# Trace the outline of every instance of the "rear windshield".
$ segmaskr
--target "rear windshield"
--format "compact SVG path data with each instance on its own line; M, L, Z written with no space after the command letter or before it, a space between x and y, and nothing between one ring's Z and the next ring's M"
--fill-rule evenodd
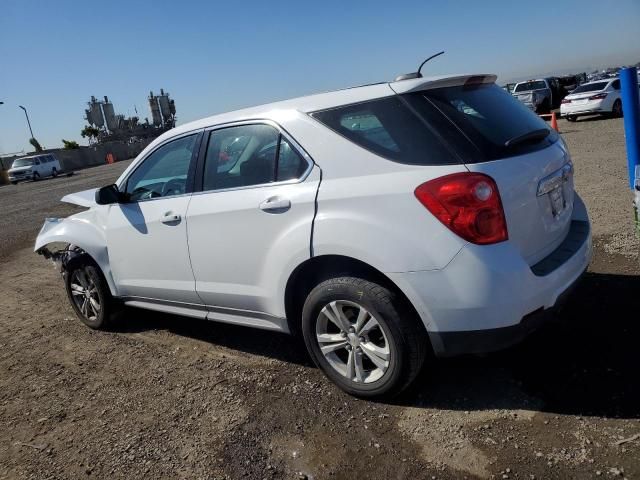
M434 89L406 95L407 100L415 109L426 117L433 116L434 107L452 123L447 127L456 129L475 147L476 153L465 152L466 162L473 162L503 158L541 149L558 140L557 133L549 128L547 123L516 99L495 84L480 84L472 86L462 86ZM550 130L547 138L521 143L508 148L505 144L509 141L531 132L544 129Z
M557 134L542 120L519 101L495 84L439 88L389 97L312 113L313 117L354 143L385 158L402 163L418 165L439 165L459 163L474 163L509 157L544 148L557 140ZM514 143L513 139L544 128L550 133L546 138L535 137L529 140ZM511 140L511 145L507 148L506 143Z
M582 85L578 87L570 93L579 93L597 91L603 90L607 86L609 82L596 82L598 83L594 83Z
M32 159L18 159L13 162L12 167L22 167L35 165Z
M517 92L523 92L527 91L543 89L547 88L547 87L544 81L528 81L530 82L525 82L517 84L514 91Z

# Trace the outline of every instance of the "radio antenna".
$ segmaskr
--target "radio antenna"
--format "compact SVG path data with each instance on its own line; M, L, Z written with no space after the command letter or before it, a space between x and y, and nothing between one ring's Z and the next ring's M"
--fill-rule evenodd
M406 80L409 79L422 78L421 70L426 63L434 58L439 56L445 53L445 50L435 54L431 56L426 59L421 63L417 72L410 73L398 76L395 80L396 81Z

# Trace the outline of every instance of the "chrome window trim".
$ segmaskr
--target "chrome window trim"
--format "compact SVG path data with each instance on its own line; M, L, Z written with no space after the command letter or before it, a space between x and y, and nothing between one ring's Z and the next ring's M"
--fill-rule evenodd
M304 182L316 165L312 158L306 151L283 127L273 120L267 119L257 118L253 119L235 121L209 126L204 129L207 145L202 145L208 148L208 143L209 137L206 136L215 131L239 126L250 125L268 125L274 128L289 142L296 152L302 156L303 160L307 163L307 167L303 173L299 178L237 187L232 187L221 189L215 189L195 191L191 195L206 194L250 189L253 188L261 188L273 186L282 186L296 184ZM206 160L206 151L205 153L205 162Z

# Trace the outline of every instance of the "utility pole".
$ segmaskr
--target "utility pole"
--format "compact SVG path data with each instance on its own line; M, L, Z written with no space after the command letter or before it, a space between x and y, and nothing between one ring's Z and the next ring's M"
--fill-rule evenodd
M25 107L21 105L19 105L19 109L20 108L24 111L29 128L31 136L30 138L35 138L33 134L32 128L30 122L27 111Z

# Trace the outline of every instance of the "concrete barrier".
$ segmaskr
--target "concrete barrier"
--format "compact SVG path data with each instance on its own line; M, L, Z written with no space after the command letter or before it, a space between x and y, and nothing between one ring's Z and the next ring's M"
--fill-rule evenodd
M75 149L52 149L46 150L41 153L53 153L60 162L63 172L70 172L90 167L106 164L108 155L111 154L116 161L129 159L137 156L153 139L143 139L145 140L130 144L122 142L113 142ZM0 159L0 184L8 183L8 177L6 172L11 166L14 160L21 157L15 156ZM24 156L36 155L34 151Z

